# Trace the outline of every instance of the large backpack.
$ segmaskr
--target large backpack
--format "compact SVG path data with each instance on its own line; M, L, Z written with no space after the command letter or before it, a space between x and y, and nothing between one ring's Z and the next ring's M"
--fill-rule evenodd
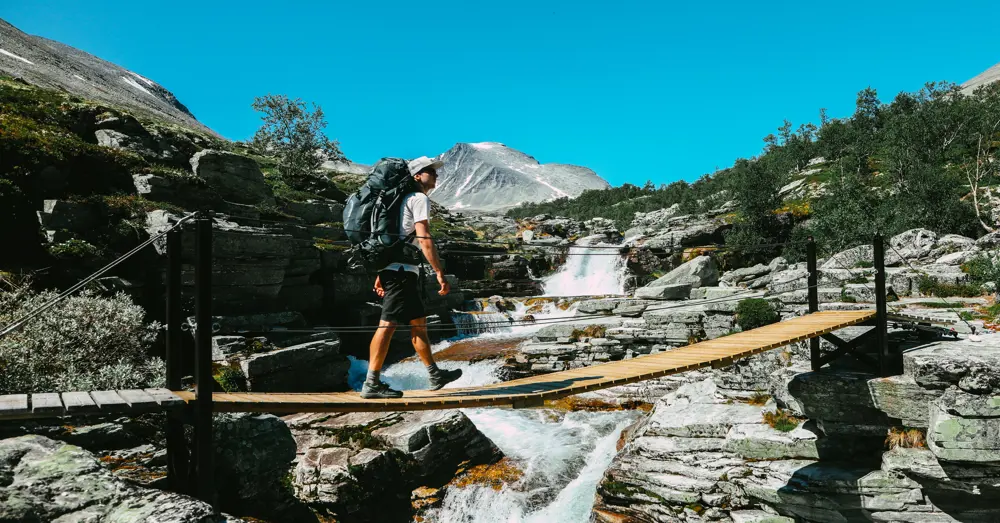
M413 234L400 238L401 205L405 196L418 190L405 160L398 158L384 158L374 165L364 185L348 198L343 213L343 225L347 236L352 245L348 255L348 266L355 269L363 268L369 271L376 271L393 262L420 264L419 251L412 243Z

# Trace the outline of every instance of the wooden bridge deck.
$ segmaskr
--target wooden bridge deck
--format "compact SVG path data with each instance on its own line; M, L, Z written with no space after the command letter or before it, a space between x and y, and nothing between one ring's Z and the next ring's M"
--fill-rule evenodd
M705 367L723 367L736 360L874 319L875 310L817 312L748 331L701 342L662 353L477 387L406 391L401 399L362 400L357 392L327 393L213 393L214 410L218 412L262 412L273 413L324 412L410 411L495 406L524 407L539 406L545 401L585 392L646 380ZM150 389L143 391L110 391L0 396L0 419L32 418L79 414L128 413L169 408L196 400L193 392Z
M328 393L213 393L214 411L287 413L315 412L407 411L496 406L527 407L541 405L543 401L650 379L710 366L725 366L736 360L867 321L875 316L875 310L829 311L813 313L752 330L698 343L661 353L477 387L404 391L404 397L396 399L362 399L357 392ZM194 394L190 392L175 392L185 400L194 401Z

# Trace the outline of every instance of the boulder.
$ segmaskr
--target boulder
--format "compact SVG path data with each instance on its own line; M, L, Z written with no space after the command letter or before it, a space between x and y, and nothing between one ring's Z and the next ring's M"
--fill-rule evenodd
M640 288L635 291L635 297L645 299L668 300L683 300L689 298L692 290L692 283L677 283L655 286L649 286Z
M248 157L222 151L207 149L195 154L191 159L191 164L194 174L209 183L224 199L245 204L265 204L274 205L274 196L263 175L256 161Z
M694 288L698 288L704 286L715 286L719 281L719 273L718 268L714 260L708 256L699 256L679 266L660 278L651 283L646 287L659 287L672 284L689 284Z
M927 442L930 449L939 460L955 462L991 463L1000 464L1000 395L983 396L970 394L950 388L934 405L931 410L927 435Z
M235 522L241 521L225 514L215 515L212 505L189 497L156 489L143 488L116 478L98 462L94 455L78 447L36 435L28 435L0 441L0 521L56 521L60 522L111 521L125 523L137 523L149 521L169 521L183 523Z
M37 212L39 222L43 229L54 230L65 229L71 231L86 232L98 225L100 217L97 209L91 204L80 202L73 202L62 200L43 200L43 210Z
M941 392L920 387L910 376L889 376L891 377L871 379L868 383L869 388L876 407L890 417L901 420L903 425L911 427L927 427L930 410L935 401L941 396Z
M215 450L215 483L220 504L225 507L239 507L240 513L247 514L273 515L279 506L293 501L285 483L296 455L296 444L288 427L280 418L269 414L237 413L221 413L213 415L213 443Z
M830 269L849 270L862 267L866 265L870 267L873 263L873 247L869 244L863 244L847 250L839 252L823 262L820 266L821 269ZM890 256L886 253L887 258Z
M924 389L941 390L954 386L978 393L989 392L989 384L1000 384L1000 347L995 346L998 341L990 338L980 344L964 340L949 342L937 342L903 352L904 374L913 378L916 384ZM994 385L993 392L1000 390ZM984 383L988 389L983 389Z
M935 232L925 229L918 228L906 231L894 236L889 240L889 244L886 255L887 259L891 253L909 261L922 259L928 257L934 249L937 243L938 238Z
M465 415L457 410L419 412L303 414L286 417L296 441L298 458L293 481L297 497L318 513L349 521L386 521L409 520L411 515L410 493L419 486L439 487L450 481L461 465L467 467L496 462L502 455L495 445L479 431Z
M346 357L340 353L340 341L333 333L325 335L327 339L320 339L280 349L253 355L240 362L250 390L254 392L330 392L347 390L347 374L350 364Z

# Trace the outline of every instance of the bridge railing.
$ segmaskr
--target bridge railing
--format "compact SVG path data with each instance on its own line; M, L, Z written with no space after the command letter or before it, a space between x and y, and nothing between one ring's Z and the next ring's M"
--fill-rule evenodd
M881 234L875 234L872 245L875 286L874 292L876 305L876 313L874 319L864 324L874 326L871 330L849 341L845 341L831 333L810 339L810 357L812 371L818 371L825 365L841 357L848 355L867 365L880 376L884 377L890 374L887 331L886 279L884 249L884 239ZM815 239L809 237L806 247L808 278L807 282L808 294L808 313L819 312L819 275ZM870 341L874 341L876 352L875 358L860 352L860 348ZM820 346L820 338L825 339L837 348L833 351L823 355Z

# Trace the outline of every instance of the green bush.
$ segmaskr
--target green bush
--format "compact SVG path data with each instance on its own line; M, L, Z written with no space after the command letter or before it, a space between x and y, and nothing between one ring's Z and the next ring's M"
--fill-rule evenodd
M921 294L945 298L954 296L965 297L975 297L982 295L982 290L979 284L962 282L954 284L939 282L932 278L922 275L918 281L918 289Z
M741 330L746 331L758 328L762 326L774 323L780 321L780 316L771 303L766 300L758 298L747 298L739 302L736 308L735 315L736 323L740 326Z
M1000 289L1000 265L995 258L984 255L978 255L961 266L961 269L968 274L971 282L981 285L992 282Z
M146 324L143 320L144 311L123 293L107 298L98 297L85 291L80 295L68 298L30 321L23 328L0 339L0 394L148 388L163 386L165 378L163 360L147 356L147 349L157 335L159 323ZM55 292L34 293L25 285L9 285L7 291L0 291L0 325L6 325L55 297Z

